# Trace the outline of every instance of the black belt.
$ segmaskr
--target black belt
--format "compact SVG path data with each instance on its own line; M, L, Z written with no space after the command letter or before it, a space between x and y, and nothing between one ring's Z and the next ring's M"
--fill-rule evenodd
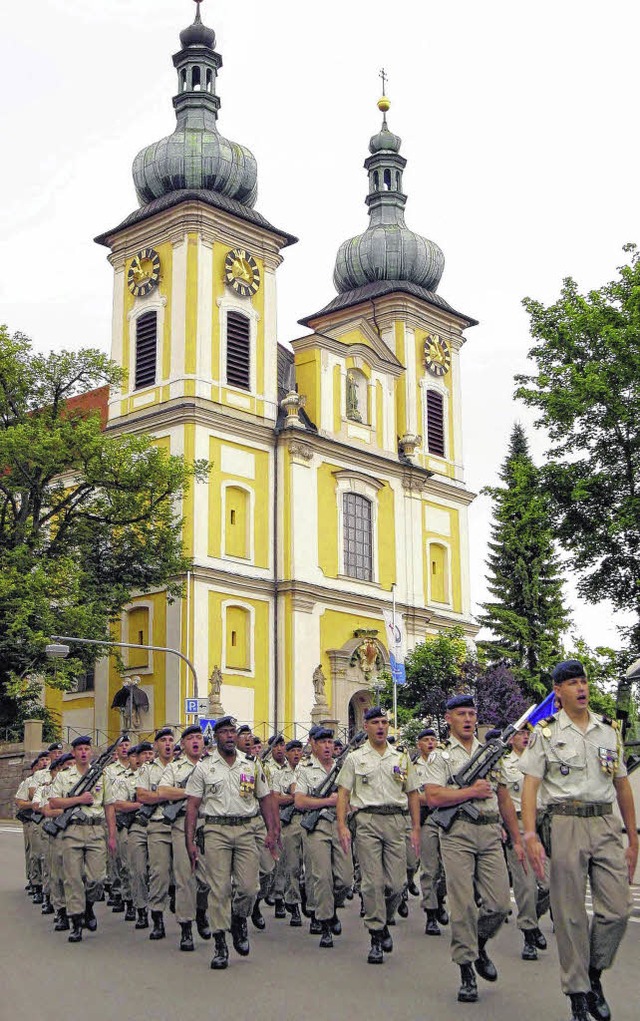
M100 825L104 825L106 819L103 817L90 818L86 816L82 817L75 817L71 819L69 825L93 825L91 826Z
M357 809L356 815L363 813L386 816L398 815L409 816L409 810L399 806L387 805L381 805L379 806L367 806Z
M233 826L244 825L256 819L258 814L257 813L251 816L223 816L205 815L205 823L218 825Z
M460 821L478 826L496 824L499 822L499 817L498 813L489 813L473 818L464 813L457 816L456 821Z
M546 807L550 814L587 818L605 816L612 814L613 810L613 803L587 803L575 801L567 801L565 802L551 803Z

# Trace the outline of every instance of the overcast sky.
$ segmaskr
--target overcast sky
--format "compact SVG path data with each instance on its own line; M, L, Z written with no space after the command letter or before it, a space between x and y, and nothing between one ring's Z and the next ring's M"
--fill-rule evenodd
M305 332L296 321L322 308L334 295L331 273L339 243L367 227L365 170L369 137L379 129L380 67L387 70L391 130L403 137L407 226L440 244L447 262L439 292L456 308L478 319L462 355L467 483L475 492L495 479L515 419L527 425L537 460L544 452L544 437L532 433L532 416L513 401L513 373L527 371L528 321L520 302L525 295L551 303L569 274L586 290L614 277L626 241L640 241L638 214L637 53L640 13L635 0L539 0L533 5L504 0L405 0L404 4L367 0L227 4L204 0L203 21L215 29L224 64L218 80L221 133L255 152L259 171L258 210L274 224L301 238L279 269L279 341L286 342ZM176 79L170 56L179 49L178 32L194 19L194 3L183 0L4 0L0 17L0 86L3 98L0 224L0 320L30 335L39 349L93 346L109 351L112 270L92 237L116 225L136 207L130 167L139 148L172 132ZM472 590L475 602L486 597L484 569L490 514L489 499L480 495L471 509ZM591 643L619 644L610 608L580 606L569 583L577 628Z

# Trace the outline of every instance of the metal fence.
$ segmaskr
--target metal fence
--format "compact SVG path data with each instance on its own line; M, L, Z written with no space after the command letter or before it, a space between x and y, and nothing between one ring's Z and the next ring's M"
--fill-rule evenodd
M115 742L122 732L120 729L112 731L79 729L67 726L61 728L60 740L68 746L76 736L89 735L94 746L104 746ZM309 726L294 722L284 722L278 728L277 733L283 735L286 740L297 739L306 743L308 739ZM276 732L270 721L259 721L254 724L252 729L254 734L258 736L265 742ZM151 730L136 729L131 732L138 741L146 740L153 741L156 732L155 728ZM349 732L347 727L340 727L335 729L335 737L346 743L349 739ZM173 730L177 739L186 725L184 722L172 723L164 724Z
M24 739L24 726L17 725L10 727L0 727L0 743L21 743Z

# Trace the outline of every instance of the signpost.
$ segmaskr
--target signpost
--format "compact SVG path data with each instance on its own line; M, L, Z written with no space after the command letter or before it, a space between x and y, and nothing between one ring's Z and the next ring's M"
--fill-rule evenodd
M204 699L196 698L185 698L184 703L184 709L185 715L192 715L203 716L208 712L209 706L209 702L208 698Z

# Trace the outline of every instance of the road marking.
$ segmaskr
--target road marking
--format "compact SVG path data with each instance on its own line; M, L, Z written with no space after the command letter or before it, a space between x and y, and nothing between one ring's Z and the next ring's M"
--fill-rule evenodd
M0 833L22 833L22 827L10 826L0 826Z

